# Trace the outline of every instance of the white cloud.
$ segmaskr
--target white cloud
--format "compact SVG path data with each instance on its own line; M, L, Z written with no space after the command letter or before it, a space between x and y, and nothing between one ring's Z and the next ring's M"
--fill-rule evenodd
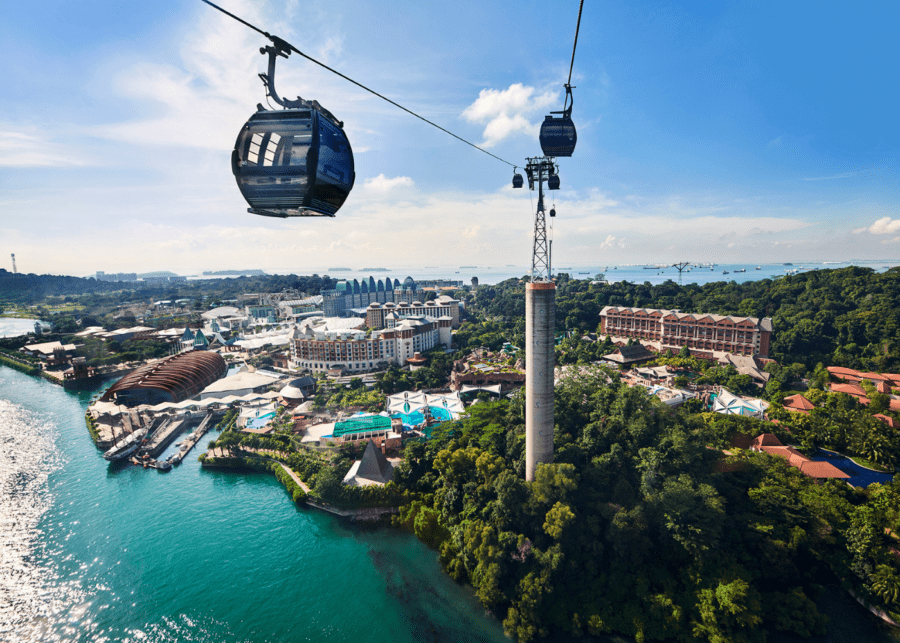
M48 167L79 166L88 165L85 160L70 150L54 142L50 136L44 132L36 129L17 130L5 125L0 125L0 167Z
M600 249L608 249L612 248L616 245L619 245L620 247L624 247L624 240L619 240L613 235L607 235L606 239L600 244Z
M378 192L385 193L401 187L406 188L414 186L414 180L410 177L404 176L400 176L392 178L388 178L382 173L375 177L365 179L364 184L364 189Z
M891 234L900 231L900 219L892 219L886 216L874 222L871 226L857 230L858 231L867 231L873 234L881 235L882 234Z
M481 228L481 225L475 224L464 229L462 233L465 238L472 239L477 237L479 232Z
M463 111L462 116L471 122L486 123L482 145L489 148L511 135L519 133L535 136L540 125L531 123L526 116L545 109L559 102L558 94L552 91L536 94L536 88L517 83L504 90L482 89L477 100Z

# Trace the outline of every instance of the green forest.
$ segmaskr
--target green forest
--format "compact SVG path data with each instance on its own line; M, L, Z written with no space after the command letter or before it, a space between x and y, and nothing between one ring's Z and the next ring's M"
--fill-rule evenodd
M411 500L395 520L441 552L442 565L453 578L471 583L479 597L518 642L612 632L643 640L761 642L774 630L805 637L822 632L827 620L814 604L826 585L842 585L900 618L900 562L892 534L900 533L900 483L858 490L833 479L819 485L775 456L738 450L730 458L721 453L736 435L762 433L762 422L736 416L674 412L638 387L629 389L599 366L575 371L556 386L555 463L540 466L534 482L524 482L524 424L521 399L475 405L461 421L443 425L428 442L410 442L391 486ZM790 436L774 425L765 424L787 440Z

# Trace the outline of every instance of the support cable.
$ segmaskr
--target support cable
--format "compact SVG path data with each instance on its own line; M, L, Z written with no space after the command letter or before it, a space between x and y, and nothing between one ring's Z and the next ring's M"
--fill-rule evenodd
M400 109L468 145L512 167L517 167L513 164L463 138L375 91L304 53L289 43L260 29L216 5L209 0L202 1L263 35L274 43L284 45L292 51L366 91L378 97Z
M579 31L580 29L580 23L582 15L584 0L581 0L579 8L579 12L577 21L575 37L574 40L572 56L570 65L570 69L568 77L567 85L571 85L571 80L573 69Z

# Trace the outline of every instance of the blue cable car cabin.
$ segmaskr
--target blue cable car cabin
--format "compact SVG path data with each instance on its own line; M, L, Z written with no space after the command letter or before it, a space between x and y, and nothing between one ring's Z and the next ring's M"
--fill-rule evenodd
M338 122L316 109L265 110L261 108L244 126L238 136L232 156L232 167L239 189L250 206L248 212L260 215L284 218L298 216L334 216L346 200L355 182L354 158L348 139Z
M550 157L572 157L577 141L577 135L575 127L569 115L565 114L560 117L546 116L541 126L539 136L540 145L544 155Z

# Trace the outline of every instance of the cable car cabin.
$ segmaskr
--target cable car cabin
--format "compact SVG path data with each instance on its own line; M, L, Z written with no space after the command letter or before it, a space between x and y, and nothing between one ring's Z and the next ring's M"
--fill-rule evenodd
M265 110L261 108L246 123L238 136L232 156L232 167L239 189L250 206L248 211L255 214L283 218L297 216L334 216L348 196L355 182L354 158L348 139L339 123L317 109Z
M573 154L577 140L576 129L570 117L566 115L559 117L547 115L541 126L539 136L540 143L543 154L548 157L569 157Z

